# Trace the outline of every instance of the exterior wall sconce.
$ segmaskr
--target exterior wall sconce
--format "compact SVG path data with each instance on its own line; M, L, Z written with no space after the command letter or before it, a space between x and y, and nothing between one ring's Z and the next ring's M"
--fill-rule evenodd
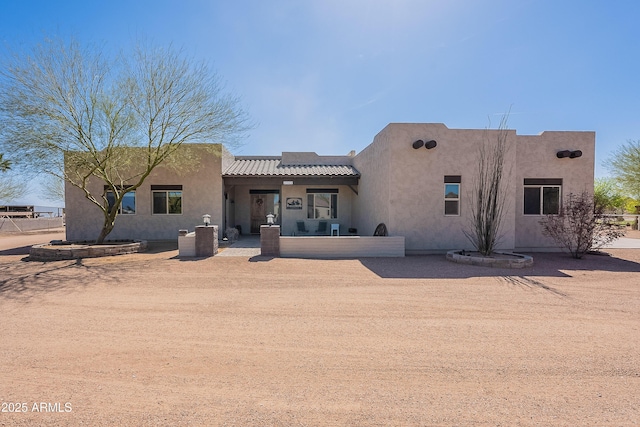
M567 158L565 157L572 158L577 158L582 156L582 151L580 150L571 151L569 150L561 150L563 151L558 151L556 154L557 158Z
M206 214L202 216L204 224L204 225L208 227L210 224L211 220L211 216L208 214Z
M436 147L437 143L435 140L430 140L425 143L423 140L416 140L412 145L413 149L418 149L422 147L423 146L427 149L431 149Z
M274 220L275 216L271 213L266 216L267 222L268 225L271 226L274 224Z

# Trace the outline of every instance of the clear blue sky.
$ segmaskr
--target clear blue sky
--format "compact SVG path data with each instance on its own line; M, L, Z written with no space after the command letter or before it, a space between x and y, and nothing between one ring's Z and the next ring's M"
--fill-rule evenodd
M259 124L236 154L276 155L283 151L315 151L321 154L345 154L351 150L361 151L384 126L391 122L441 122L452 128L483 128L497 125L501 114L513 106L508 126L522 134L536 134L545 130L596 130L596 176L608 175L601 162L624 141L640 138L640 0L595 1L531 0L231 0L227 1L183 0L110 0L106 1L0 0L0 41L14 48L39 42L46 35L73 36L84 42L104 42L115 50L144 37L158 44L172 43L184 48L196 58L208 61L226 81L228 88L239 94L252 117Z

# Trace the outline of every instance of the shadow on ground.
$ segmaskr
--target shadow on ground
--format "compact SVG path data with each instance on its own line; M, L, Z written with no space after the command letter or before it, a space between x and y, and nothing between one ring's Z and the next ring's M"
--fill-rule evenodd
M635 251L636 253L632 260L616 257L616 251L612 250L609 254L589 255L580 260L574 259L563 253L533 253L534 263L533 267L521 269L494 268L453 263L446 260L444 255L409 256L402 258L363 258L359 260L363 265L381 278L409 278L432 279L462 279L474 277L516 276L539 277L572 277L566 271L598 271L621 272L640 272L640 263L634 260L640 260L640 250L619 250L624 252Z
M177 241L148 241L148 250L144 253L152 254L156 254L178 250L178 245Z
M28 255L30 251L30 249L32 245L26 245L28 246L16 247L18 248L13 248L2 250L0 250L0 256L15 255Z
M86 265L83 259L46 262L27 262L29 258L25 257L17 261L0 263L0 300L5 299L21 300L27 302L33 298L51 292L64 290L73 291L80 290L106 280L110 283L118 283L126 280L127 272L135 272L140 264L128 263L117 263L101 265ZM114 274L115 270L119 274Z

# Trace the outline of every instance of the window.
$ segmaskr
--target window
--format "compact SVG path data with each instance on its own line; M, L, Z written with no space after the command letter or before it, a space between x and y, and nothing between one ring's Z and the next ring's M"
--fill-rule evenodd
M307 217L310 219L334 219L338 217L338 189L307 189L307 207L308 213Z
M136 213L136 205L135 190L127 192L123 195L121 204L118 210L118 214L123 214L123 215ZM115 203L115 194L111 191L107 191L106 196L109 208L110 210Z
M152 193L152 210L153 214L182 214L182 185L170 186L151 185Z
M461 176L444 176L444 185L445 211L444 209L445 216L460 216L460 190Z
M524 179L524 215L540 215L559 214L560 209L562 179Z

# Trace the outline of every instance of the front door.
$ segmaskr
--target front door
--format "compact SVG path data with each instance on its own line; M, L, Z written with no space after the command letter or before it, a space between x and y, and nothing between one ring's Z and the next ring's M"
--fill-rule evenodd
M260 226L266 223L266 214L267 194L251 194L251 222L250 233L255 234L260 233Z
M251 196L250 200L251 204L250 215L250 233L255 234L259 234L261 225L266 224L267 220L266 216L269 214L274 214L274 224L280 224L280 198L278 190L251 190Z

